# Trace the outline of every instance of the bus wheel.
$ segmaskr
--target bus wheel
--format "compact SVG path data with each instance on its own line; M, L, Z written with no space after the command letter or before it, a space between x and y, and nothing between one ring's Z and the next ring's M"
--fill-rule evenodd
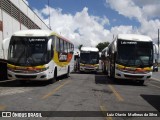
M49 80L49 84L53 84L55 81L55 79L53 78Z
M54 77L51 79L49 81L50 84L55 83L53 82L57 81L57 69L55 69L54 73Z
M105 64L103 67L103 72L105 75L107 71L106 70Z

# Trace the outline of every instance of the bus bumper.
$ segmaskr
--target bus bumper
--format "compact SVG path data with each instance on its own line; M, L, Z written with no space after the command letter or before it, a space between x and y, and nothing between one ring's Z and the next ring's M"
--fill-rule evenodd
M45 71L37 73L16 73L9 70L8 71L8 79L24 80L46 80L51 79L47 76L46 72L48 71Z
M125 72L115 69L115 78L122 79L126 79L139 80L145 80L151 78L152 74L152 72L149 72L145 74L139 74L135 73L137 74L126 72Z

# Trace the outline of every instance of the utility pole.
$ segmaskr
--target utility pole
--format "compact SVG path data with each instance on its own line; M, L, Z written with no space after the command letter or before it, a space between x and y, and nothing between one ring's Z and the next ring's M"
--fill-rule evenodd
M48 0L48 6L49 18L49 27L51 31L50 20L50 2L49 1L51 0Z
M159 62L159 53L160 55L159 50L160 52L159 45L159 28L158 30L158 56L157 60L158 58L157 62Z

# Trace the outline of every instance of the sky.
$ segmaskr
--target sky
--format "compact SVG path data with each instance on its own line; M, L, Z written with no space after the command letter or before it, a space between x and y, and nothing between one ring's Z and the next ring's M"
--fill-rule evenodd
M77 48L81 44L84 46L90 46L95 47L98 43L103 42L111 42L114 36L121 33L138 34L148 35L153 39L156 44L158 36L158 29L160 29L160 0L30 0L24 0L35 13L49 26L49 17L50 19L50 25L52 30L60 34L68 39L74 43ZM50 2L48 7L48 1Z

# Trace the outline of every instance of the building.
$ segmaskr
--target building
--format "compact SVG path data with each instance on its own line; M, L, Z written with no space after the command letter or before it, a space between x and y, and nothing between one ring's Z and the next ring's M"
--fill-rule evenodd
M0 59L3 59L2 45L2 41L6 38L10 37L13 33L20 30L31 29L42 29L49 30L49 27L36 15L34 11L32 11L28 5L22 0L0 0Z

